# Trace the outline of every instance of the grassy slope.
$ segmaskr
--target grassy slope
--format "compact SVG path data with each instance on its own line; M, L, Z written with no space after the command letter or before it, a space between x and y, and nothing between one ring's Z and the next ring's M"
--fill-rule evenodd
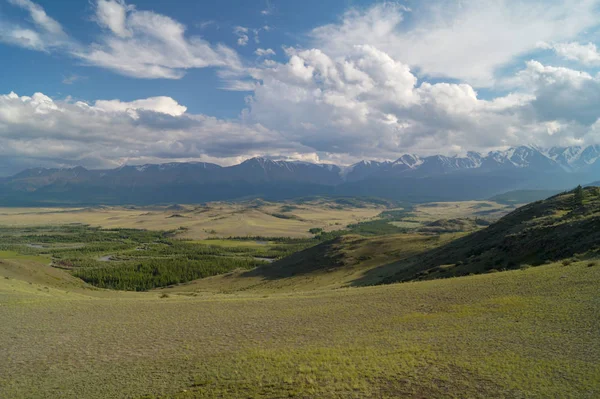
M322 288L336 288L346 286L361 286L420 279L442 278L487 272L491 270L514 269L527 264L538 265L575 256L600 258L600 194L594 189L587 189L586 199L583 206L573 206L573 194L561 195L520 208L488 227L471 234L445 234L439 235L415 234L400 234L377 237L344 236L300 252L269 265L245 272L240 271L194 282L183 287L175 287L172 291L192 291L231 292L245 290L256 292L267 292L285 290L301 291ZM444 214L456 216L458 212L465 212L465 204L431 204L425 208L433 218ZM434 222L420 229L449 230L463 219ZM481 209L482 202L471 205Z
M575 255L594 258L600 256L600 193L597 188L587 188L583 205L574 205L574 193L560 195L522 207L511 213L489 227L407 260L402 260L391 266L396 267L397 271L396 275L384 281L389 282L449 277L485 272L490 270L515 269L525 264L538 265L548 262L569 258Z
M298 292L319 289L332 289L348 286L360 279L363 285L371 285L394 274L396 269L387 269L381 266L409 257L448 242L460 235L452 234L437 236L418 234L397 234L370 238L353 235L342 236L297 253L274 263L249 271L240 270L226 274L198 280L171 288L159 290L163 292L207 292L228 293L240 291L250 291L255 293L290 292ZM376 268L379 274L366 279L366 273Z
M163 299L156 293L106 293L106 297L91 297L84 291L42 286L15 279L0 278L0 334L4 343L0 348L0 397L21 398L85 398L175 396L179 398L250 397L390 398L394 397L553 398L600 397L600 295L600 265L589 267L583 262L568 265L548 265L530 269L452 279L267 297L252 295L171 296Z

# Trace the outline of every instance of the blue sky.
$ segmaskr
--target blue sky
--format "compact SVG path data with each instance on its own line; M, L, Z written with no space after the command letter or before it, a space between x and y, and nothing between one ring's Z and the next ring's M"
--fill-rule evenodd
M461 0L409 1L331 0L325 1L241 0L205 1L111 0L0 0L0 59L4 60L0 75L0 176L31 166L83 166L97 168L152 162L203 161L230 164L258 155L289 159L347 164L363 159L394 159L407 152L457 154L472 150L483 152L524 144L583 147L600 143L600 76L599 29L600 0L569 1L565 0Z
M164 79L141 81L96 68L83 65L78 60L59 54L38 53L15 46L0 46L0 58L13 60L12 67L4 69L0 79L0 86L21 93L32 93L39 91L56 98L67 96L88 101L116 98L127 101L159 95L170 96L185 104L190 112L210 114L222 118L237 117L244 105L244 93L219 90L219 84L214 68L187 71L185 78L176 80ZM252 1L238 0L204 1L184 0L175 2L155 0L142 0L134 3L139 10L148 10L168 16L186 25L188 35L202 37L212 43L223 43L233 48L250 62L256 58L254 51L258 48L278 48L306 43L306 35L313 27L334 22L348 7L369 5L369 1L330 0L326 1L310 0L301 2L291 1ZM51 16L62 24L70 35L84 42L94 42L103 29L91 22L94 17L94 4L79 0L42 0L37 2ZM0 0L0 14L4 19L27 20L27 12ZM237 46L238 37L233 31L238 26L262 30L257 34L261 43L256 43L252 32L248 33L249 39L247 46ZM62 83L72 77L76 79L72 84ZM265 25L271 29L267 33L264 29ZM41 64L45 69L40 73Z

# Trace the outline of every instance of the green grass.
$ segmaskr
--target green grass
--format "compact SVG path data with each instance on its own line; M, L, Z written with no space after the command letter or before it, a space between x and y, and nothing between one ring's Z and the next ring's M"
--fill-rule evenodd
M600 210L600 195L595 188L581 189L581 198L577 201L573 192L560 194L545 200L527 205L516 210L488 227L427 252L399 262L395 265L397 272L395 276L385 279L384 282L391 282L463 276L469 274L511 269L517 269L526 264L535 266L575 257L584 258L596 258L600 256Z
M27 260L31 261L44 262L48 263L50 259L49 257L45 256L29 255L25 255L20 253L16 251L4 250L0 250L0 260L2 259L9 260L7 259L14 260Z
M0 228L0 337L0 398L95 398L118 397L143 398L425 398L600 398L600 268L597 257L599 193L586 190L581 201L573 201L571 193L520 209L491 227L471 235L406 234L380 235L375 231L372 237L345 234L268 265L247 271L232 270L259 256L283 257L317 243L318 239L247 237L194 242L176 239L175 233L125 229L102 230L81 225L35 228ZM425 279L500 269L507 260L514 260L516 270L463 277L356 288L347 286L370 285L409 276ZM125 292L93 289L72 276L76 274L102 287L143 290L212 275L185 285L147 292ZM557 262L529 268L540 255ZM114 255L114 260L100 263L99 256ZM387 218L402 220L404 213L391 213ZM48 266L49 259L67 271ZM490 263L503 254L499 264Z
M82 225L67 225L63 226L0 227L0 250L4 250L6 258L29 257L33 260L43 258L57 267L68 270L75 276L96 287L122 290L141 291L178 284L235 270L249 270L306 248L317 243L315 239L300 239L280 238L263 241L252 239L243 239L190 241L177 239L177 231L151 231L131 229L103 229Z
M600 267L587 267L588 262L576 262L566 267L558 264L479 276L372 287L277 295L190 296L173 293L161 299L159 293L113 294L101 298L51 289L49 293L17 280L0 279L0 334L9 345L3 346L0 367L0 397L21 398L104 398L108 397L157 398L279 398L283 397L354 398L440 397L449 398L592 398L600 396L600 295Z
M220 239L208 239L206 240L199 240L191 241L192 243L212 246L227 247L234 247L257 248L261 248L267 245L271 245L275 242L271 241L251 240Z

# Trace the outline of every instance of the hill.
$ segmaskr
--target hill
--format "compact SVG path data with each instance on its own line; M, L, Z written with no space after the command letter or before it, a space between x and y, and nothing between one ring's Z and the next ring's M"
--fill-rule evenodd
M135 293L108 291L74 291L65 286L56 288L50 280L42 284L5 276L0 266L0 333L7 344L2 346L0 368L0 398L100 398L113 397L186 399L227 397L262 398L390 398L457 397L484 398L528 397L599 397L600 320L598 299L600 268L579 262L566 267L556 263L526 270L416 283L276 295L226 295Z
M50 267L49 262L85 254L94 258L91 269L119 267L95 258L118 250L136 270L152 253L160 257L160 266L166 265L168 254L202 256L198 243L168 239L159 232L136 230L100 230L80 225L37 227L4 227L3 249L0 253L0 334L7 343L0 351L0 398L98 398L113 397L190 399L223 397L378 398L468 397L472 398L539 397L598 397L600 393L600 316L599 312L600 262L591 259L598 256L600 193L595 187L583 191L566 193L520 208L489 226L470 234L407 233L381 236L344 235L253 270L240 270L157 291L129 292L99 289L83 283L65 270ZM210 240L210 255L252 254L282 251L282 242ZM485 272L490 261L500 258L507 268L512 261L519 270L390 285L381 282L416 280ZM430 220L425 227L446 231L473 227L474 220L454 217L448 220ZM438 205L425 207L436 216L444 212ZM519 267L523 261L544 265L529 268ZM167 212L188 212L194 210L184 207ZM77 236L69 236L66 230L77 230ZM468 204L472 212L482 204Z
M570 262L575 259L600 258L600 195L598 188L585 188L583 203L576 203L574 192L565 193L521 207L486 227L487 221L474 219L450 219L433 221L409 234L397 234L375 237L348 235L339 237L251 271L241 271L196 281L183 287L176 287L171 290L227 292L243 290L262 291L301 290L350 286L361 286L406 281L453 277L535 266L558 261Z
M406 281L418 279L439 278L518 268L528 265L536 266L544 263L570 259L574 257L593 258L600 256L600 189L596 187L589 187L582 190L582 199L578 201L575 191L557 195L546 200L533 203L520 208L484 229L394 265L399 270L393 276L386 278L384 282Z

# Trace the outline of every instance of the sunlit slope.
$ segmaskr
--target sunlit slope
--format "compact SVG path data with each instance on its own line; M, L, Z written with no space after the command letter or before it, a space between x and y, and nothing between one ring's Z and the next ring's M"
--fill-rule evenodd
M451 279L283 295L221 295L199 296L150 293L97 297L13 279L0 279L0 334L5 344L0 346L0 398L64 398L167 397L190 398L236 397L272 398L287 397L351 398L442 397L499 398L598 397L600 393L600 295L600 265L578 262L566 266L556 264L521 270Z

